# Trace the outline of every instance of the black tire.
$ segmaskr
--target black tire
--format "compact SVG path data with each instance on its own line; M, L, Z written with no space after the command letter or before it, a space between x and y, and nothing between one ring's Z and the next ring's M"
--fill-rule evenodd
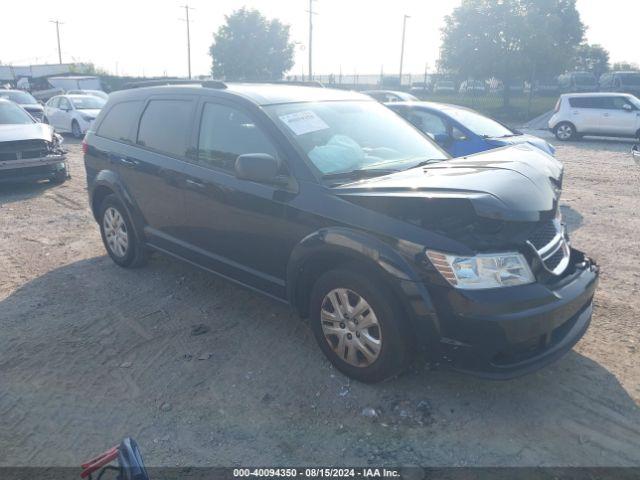
M103 243L107 252L114 262L120 266L127 268L136 268L142 266L147 262L148 256L146 248L136 233L131 219L127 211L115 194L110 194L105 197L100 206L99 225ZM120 215L124 222L128 239L126 250L123 255L119 255L109 244L105 230L105 215L108 209L113 209Z
M554 133L557 139L561 141L567 141L572 140L577 138L577 134L575 126L569 122L559 122L554 129Z
M50 183L57 185L64 183L69 177L67 170L66 169L55 173L55 175L49 179Z
M72 134L74 138L78 139L82 139L83 137L79 124L76 120L73 120L71 125L72 129Z
M324 273L316 282L312 290L310 301L310 318L312 330L321 349L337 370L356 380L367 383L379 382L399 374L407 368L413 356L413 349L407 329L407 323L397 301L375 276L358 272L357 267L332 270ZM333 290L343 288L356 293L366 301L374 311L379 325L381 342L379 353L375 361L365 366L355 366L345 361L347 355L339 356L324 333L321 312L326 295Z

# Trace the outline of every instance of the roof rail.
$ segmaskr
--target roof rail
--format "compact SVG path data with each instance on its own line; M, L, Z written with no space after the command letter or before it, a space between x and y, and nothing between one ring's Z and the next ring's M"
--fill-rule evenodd
M319 81L315 80L305 81L295 80L291 81L285 80L275 80L277 81L268 82L266 83L279 84L298 86L304 86L322 88L326 88L324 84Z
M215 80L201 80L179 79L172 79L161 79L145 80L126 83L123 87L123 89L131 89L155 86L187 85L201 85L202 87L209 88L224 89L228 87L224 82Z

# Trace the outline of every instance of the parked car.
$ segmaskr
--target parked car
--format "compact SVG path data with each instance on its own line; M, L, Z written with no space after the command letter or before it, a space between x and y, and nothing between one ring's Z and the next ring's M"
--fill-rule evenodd
M0 89L0 97L14 102L21 106L25 110L35 119L40 122L43 118L43 107L30 93L20 90L14 90L8 89L6 90Z
M599 88L598 82L594 74L590 72L571 72L560 75L558 78L558 85L561 92L596 92Z
M409 93L400 91L384 90L369 90L360 92L371 97L380 102L386 103L387 102L410 101L418 101L419 99L413 95Z
M382 380L405 369L417 347L425 351L427 357L463 371L503 378L530 372L562 356L581 338L589 325L598 272L594 263L568 243L558 207L563 168L560 162L536 149L520 145L453 160L431 140L382 104L355 92L292 86L204 82L202 86L152 87L114 92L87 134L83 146L89 197L107 252L118 266L142 266L150 249L163 252L289 304L307 319L322 351L339 370L356 379L369 382Z
M0 98L0 183L20 181L48 179L54 183L63 183L68 177L68 169L65 153L62 148L62 137L56 134L50 126L38 122L22 108L14 102Z
M485 82L478 80L467 80L462 82L459 88L459 93L474 93L476 94L485 93L487 89Z
M85 90L78 89L74 90L70 90L65 93L68 95L91 95L96 96L104 100L108 100L108 94L105 92L101 90Z
M455 93L456 89L455 82L448 80L439 80L434 83L433 93Z
M640 138L640 100L632 95L620 93L585 93L581 94L562 94L556 104L554 112L548 123L549 128L559 140L566 141L588 135L635 138Z
M430 102L399 102L386 105L433 139L453 157L459 157L509 145L518 144L529 144L551 155L555 155L555 148L543 139L530 135L524 134L470 109L454 105Z
M52 98L45 104L43 121L50 124L59 132L70 132L76 138L82 138L94 120L105 103L104 99L91 95L60 95Z
M607 72L600 77L599 82L600 91L607 92L619 92L628 93L640 98L640 71L615 71L613 72Z

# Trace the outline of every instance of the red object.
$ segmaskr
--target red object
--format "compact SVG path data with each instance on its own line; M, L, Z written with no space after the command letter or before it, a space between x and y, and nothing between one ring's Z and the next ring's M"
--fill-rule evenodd
M82 150L85 155L88 151L88 145L84 139L82 142Z
M84 463L80 466L84 469L80 474L81 478L85 478L92 473L97 470L108 464L117 458L118 454L118 447L116 446L107 451L92 459ZM84 142L83 147L84 149Z

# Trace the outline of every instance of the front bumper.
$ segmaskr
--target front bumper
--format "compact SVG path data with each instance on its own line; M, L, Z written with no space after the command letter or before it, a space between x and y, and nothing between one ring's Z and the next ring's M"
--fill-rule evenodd
M52 178L58 175L62 172L68 172L68 166L66 156L62 154L60 155L52 155L45 157L30 159L0 161L0 183L37 180L43 179Z
M570 265L562 277L551 284L536 283L522 286L487 290L430 289L440 326L439 357L442 363L458 370L490 378L504 379L523 375L538 369L558 359L570 350L586 332L592 316L592 301L598 280L598 266L581 252L572 249Z

